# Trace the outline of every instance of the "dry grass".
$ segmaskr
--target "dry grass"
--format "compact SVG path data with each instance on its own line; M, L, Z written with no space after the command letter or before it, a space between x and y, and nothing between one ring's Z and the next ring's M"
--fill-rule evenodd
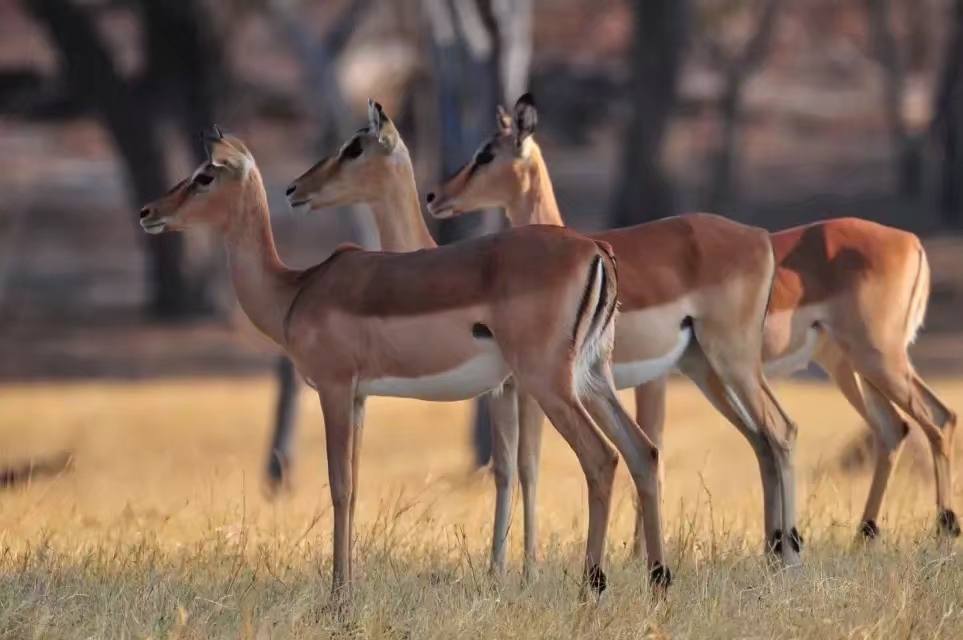
M674 384L669 399L666 508L669 557L677 579L667 603L653 603L644 585L645 569L626 560L632 517L627 479L621 474L610 536L610 589L599 604L578 604L576 596L586 512L584 483L574 458L553 432L547 437L540 490L541 570L533 585L522 586L519 573L520 524L513 524L512 572L498 584L486 576L493 494L488 478L467 475L467 406L373 399L369 404L361 483L354 605L346 621L335 619L327 609L330 527L320 411L306 394L294 493L273 504L262 497L260 480L274 387L267 380L225 381L195 380L177 383L11 386L0 389L0 463L72 449L75 466L61 476L0 493L0 637L320 637L333 636L430 638L593 637L962 637L963 561L932 538L933 500L931 480L903 471L894 478L882 521L884 539L868 552L852 548L851 540L869 481L838 472L834 459L859 422L837 393L819 384L783 383L777 391L801 426L798 454L802 524L807 543L804 568L773 575L760 562L761 497L756 469L748 448L687 382ZM936 386L951 406L963 407L963 384L948 382Z

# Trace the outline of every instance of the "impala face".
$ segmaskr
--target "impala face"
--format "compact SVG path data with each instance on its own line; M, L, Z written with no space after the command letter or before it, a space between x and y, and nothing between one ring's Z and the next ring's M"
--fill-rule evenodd
M140 212L140 224L150 234L158 234L167 231L177 231L196 226L211 226L222 229L226 226L227 218L254 165L254 159L242 142L230 136L224 137L216 127L213 134L204 133L205 139L210 145L208 161L198 166L189 178L182 180L163 196L145 206Z
M442 219L466 212L492 207L504 207L516 202L528 192L532 167L531 158L533 144L530 139L537 125L537 115L531 95L526 94L519 98L510 116L502 107L498 108L497 120L498 130L486 143L482 145L469 162L436 191L427 194L428 212L436 218Z
M286 191L288 202L293 210L306 212L332 207L343 206L367 201L374 190L371 185L392 183L398 172L405 171L410 165L409 154L397 131L379 103L369 100L368 105L369 123L345 143L336 156L322 159L291 184Z

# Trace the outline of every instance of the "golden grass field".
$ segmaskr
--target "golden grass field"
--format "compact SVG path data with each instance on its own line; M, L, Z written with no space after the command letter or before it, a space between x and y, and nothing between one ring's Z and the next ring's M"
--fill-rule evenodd
M468 405L377 399L369 401L358 510L356 577L353 605L345 618L335 618L327 607L330 564L330 514L320 410L309 394L304 396L293 492L273 503L263 498L261 478L274 392L272 379L43 385L0 386L0 463L72 450L75 464L67 473L0 492L0 637L105 637L638 638L642 637L717 638L898 638L963 637L963 562L954 548L933 538L934 492L930 478L902 467L896 474L881 520L883 538L866 550L851 543L868 485L868 474L855 476L839 471L838 454L861 428L857 416L831 387L818 383L783 382L776 391L800 426L797 459L801 524L807 542L804 567L773 574L761 561L761 491L751 451L688 382L673 382L668 403L666 490L668 553L675 580L667 602L655 602L648 593L645 568L627 559L633 515L628 480L622 465L609 537L609 587L600 602L579 603L577 595L586 522L586 490L574 456L548 426L540 488L541 554L537 579L525 586L520 579L520 514L513 523L509 574L497 582L486 575L494 493L489 476L468 473ZM947 381L934 385L952 407L963 408L963 381Z

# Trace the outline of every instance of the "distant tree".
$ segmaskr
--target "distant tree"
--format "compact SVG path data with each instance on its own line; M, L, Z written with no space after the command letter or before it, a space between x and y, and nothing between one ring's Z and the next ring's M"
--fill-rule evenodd
M431 30L433 58L439 103L441 150L441 170L444 177L450 176L464 164L493 129L497 104L513 101L527 89L532 40L532 0L424 0ZM478 467L487 464L491 456L490 412L486 395L476 400L473 421L473 445ZM437 229L438 243L445 244L471 236L478 229L478 221L461 215L441 222ZM500 218L489 216L499 226L502 222Z
M943 69L936 98L932 130L942 152L941 171L941 189L940 206L943 222L948 226L956 228L963 226L963 0L954 0L951 18L951 34L944 53Z
M631 225L671 215L675 208L672 186L660 165L664 139L676 101L677 87L688 38L690 0L632 0L634 15L634 34L630 57L631 77L628 92L632 113L624 136L619 178L610 222L615 226Z
M224 78L219 47L204 19L202 6L190 0L143 0L130 5L141 15L144 37L143 47L146 63L142 75L132 78L121 77L94 24L92 9L67 0L29 0L27 6L47 29L61 59L65 90L96 110L108 130L126 166L132 188L133 210L162 194L169 186L165 171L164 150L158 126L162 114L173 115L192 140L194 132L213 123L219 79ZM149 236L139 234L147 249L150 308L156 318L179 318L216 311L209 274L188 272L183 237L176 234ZM193 148L201 159L203 151L196 143Z
M340 144L356 130L354 119L345 101L335 73L335 65L358 21L372 3L372 0L353 0L320 42L311 37L288 2L273 0L265 4L271 18L277 25L305 70L310 80L312 102L317 120L323 127L317 143L320 153L324 153ZM277 364L278 392L267 467L268 488L273 492L289 481L289 469L292 461L295 430L301 386L299 377L291 360L281 355ZM379 246L376 229L366 212L360 207L352 207L350 212L360 244L368 249L377 250Z
M730 215L735 209L737 196L736 189L738 178L738 132L742 121L744 88L765 64L770 53L776 22L783 0L705 0L700 5L697 41L707 54L707 61L723 76L723 87L719 105L721 128L720 142L713 154L710 182L706 205L707 210ZM740 37L741 33L746 33L741 46L732 42Z
M917 199L922 195L923 161L922 155L925 139L925 131L913 131L904 114L904 107L907 71L911 64L925 55L925 40L912 35L918 35L920 29L912 30L904 23L904 30L908 31L906 51L901 51L900 42L892 27L894 2L890 0L865 0L869 29L869 48L872 58L881 66L884 81L883 102L886 122L897 159L897 177L899 193L906 198ZM925 2L915 3L910 6L904 5L905 13L917 17L925 13L927 7ZM914 23L919 26L919 20Z

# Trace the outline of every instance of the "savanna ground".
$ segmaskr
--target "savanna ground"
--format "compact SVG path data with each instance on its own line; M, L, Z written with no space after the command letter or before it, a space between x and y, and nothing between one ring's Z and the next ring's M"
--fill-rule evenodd
M272 380L199 378L168 382L7 384L0 393L0 451L11 460L63 449L74 452L71 470L0 493L0 637L389 637L422 638L489 637L695 637L959 637L963 632L963 562L953 546L944 547L933 537L934 493L930 477L906 463L896 472L881 522L885 535L868 550L852 544L869 477L840 469L839 453L861 428L854 413L831 387L819 382L781 382L776 391L801 426L797 456L801 522L806 541L805 566L783 573L771 573L761 560L761 491L749 449L688 382L674 382L668 401L666 519L669 559L676 577L667 602L655 602L646 588L644 567L628 558L632 513L628 476L621 467L608 544L609 589L599 603L579 603L577 596L586 519L586 489L574 456L547 426L538 518L541 529L539 573L526 587L520 576L520 513L513 519L509 573L499 583L486 575L494 495L489 477L469 474L465 431L470 405L375 399L370 400L361 471L353 605L346 619L336 619L325 606L329 594L330 516L321 412L305 391L294 488L277 502L265 500L261 483L266 417L275 395ZM948 379L934 385L951 406L963 407L963 381Z

